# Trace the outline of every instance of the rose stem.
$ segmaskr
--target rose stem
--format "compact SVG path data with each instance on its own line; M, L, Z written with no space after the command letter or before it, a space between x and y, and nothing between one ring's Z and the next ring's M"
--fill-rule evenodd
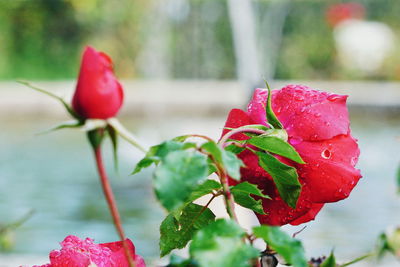
M128 244L126 243L126 239L121 221L120 215L117 206L113 192L107 176L102 158L101 147L99 144L98 146L94 148L94 152L98 171L103 191L106 198L107 203L111 213L113 220L115 226L119 236L123 244L124 251L130 267L135 267L135 263L133 259L133 256L129 250Z

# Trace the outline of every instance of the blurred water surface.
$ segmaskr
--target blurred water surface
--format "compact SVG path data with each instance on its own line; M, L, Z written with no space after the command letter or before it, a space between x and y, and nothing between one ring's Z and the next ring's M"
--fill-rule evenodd
M55 123L54 119L34 118L30 121L16 119L11 120L0 117L2 128L0 132L0 217L2 223L10 222L19 218L31 209L35 210L34 216L16 231L15 248L11 253L41 255L45 257L51 249L57 248L60 241L69 234L93 238L98 242L109 242L117 239L101 190L90 149L82 132L70 130L65 130L44 135L33 134ZM396 193L394 176L400 159L400 146L399 141L400 125L396 115L385 112L368 112L358 110L351 113L353 135L359 139L361 154L358 166L362 171L363 177L349 198L342 202L326 205L315 221L311 223L298 237L303 240L309 256L317 256L329 253L333 248L340 259L350 259L360 255L373 248L378 234L390 226L400 223L400 200ZM158 227L165 214L156 202L150 186L151 180L150 170L134 176L129 176L135 163L140 159L141 154L122 141L119 152L120 161L118 174L113 171L112 157L109 143L105 148L107 165L128 236L135 242L138 253L149 259L156 259L158 255ZM211 117L184 117L180 116L148 121L121 119L146 145L152 145L164 139L187 133L202 133L218 139L225 118L221 116ZM287 227L288 232L294 232L302 227Z

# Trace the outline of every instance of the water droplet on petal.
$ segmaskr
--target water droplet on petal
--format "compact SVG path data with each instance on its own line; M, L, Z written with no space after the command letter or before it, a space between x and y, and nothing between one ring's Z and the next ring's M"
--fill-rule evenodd
M345 96L333 94L329 96L328 95L327 99L332 102L337 102L335 101L341 100L345 98Z
M289 139L289 143L292 145L296 145L301 143L303 141L302 138L298 137L293 137Z
M331 155L331 154L330 150L326 149L322 151L321 156L322 158L326 159L330 159Z
M300 102L304 100L304 97L299 95L297 95L293 98L297 101L301 101Z
M319 117L321 117L321 113L315 113L314 116L318 118Z

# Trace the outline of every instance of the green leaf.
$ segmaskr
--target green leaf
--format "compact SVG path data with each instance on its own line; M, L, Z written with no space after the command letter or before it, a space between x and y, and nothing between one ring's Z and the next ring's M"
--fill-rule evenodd
M266 136L262 135L260 136L252 137L252 138L248 140L248 143L255 146L260 149L271 152L271 153L283 156L298 163L304 164L305 163L302 159L300 155L298 153L290 144L279 138L272 136Z
M198 266L193 259L185 259L181 257L174 254L172 254L170 258L170 263L165 267L194 267Z
M268 96L266 110L266 115L268 123L272 125L275 129L283 129L283 127L281 123L278 119L273 111L272 106L271 88L270 88L268 83L265 81L267 88L268 92Z
M279 161L279 160L270 154L257 151L255 152L259 158L259 165L267 172L271 175L281 197L290 207L295 208L298 199L301 191L301 185L298 179L298 175L296 169Z
M213 180L206 180L204 183L198 186L194 189L190 195L180 207L174 210L174 214L176 219L179 220L180 217L182 213L182 210L189 204L195 200L203 196L211 193L215 190L221 189L222 185L219 183Z
M150 147L149 151L147 152L145 157L137 163L133 172L132 171L132 175L137 173L139 172L144 168L150 167L153 163L157 164L162 160L171 152L196 147L196 144L192 143L183 143L170 140L172 141L168 141L161 143L161 144Z
M233 144L226 146L225 149L227 151L229 151L235 154L238 154L244 151L245 149L244 147L240 147Z
M321 264L320 267L336 267L336 261L335 257L333 253L333 251L332 251L329 257L324 260Z
M262 206L262 200L256 200L249 194L261 197L270 199L270 197L263 194L260 189L258 189L256 185L248 183L249 182L244 182L232 187L231 188L230 190L234 197L235 202L240 205L246 208L248 208L260 214L265 214L265 213Z
M240 166L244 166L242 161L233 153L229 151L227 151L219 147L215 142L210 141L205 143L200 147L212 155L215 161L223 166L227 172L227 174L231 177L236 180L240 180Z
M306 267L308 266L303 247L300 241L292 238L278 227L275 227L264 225L256 227L252 229L255 236L261 238L275 251L285 259L285 261L289 263L295 267Z
M174 249L179 248L184 248L191 239L196 231L208 225L215 220L215 216L210 209L196 204L191 203L182 210L178 220L173 214L169 214L166 218L162 223L160 227L160 245L161 257L169 253Z
M181 142L185 142L189 137L190 139L191 135L181 135L183 136L178 136L172 139L172 141Z
M195 235L189 249L189 252L192 258L195 259L199 266L206 267L235 267L239 266L244 267L251 267L250 260L259 257L259 251L253 247L245 243L242 238L245 234L244 230L232 220L219 219L198 231Z
M168 153L157 167L154 173L154 187L157 198L166 209L170 211L179 208L197 187L199 185L208 177L208 165L206 156L196 151L186 150L178 150Z
M218 182L214 180L206 180L205 182L194 189L190 195L188 199L189 202L191 202L203 196L211 193L215 190L218 190L222 188L222 185Z

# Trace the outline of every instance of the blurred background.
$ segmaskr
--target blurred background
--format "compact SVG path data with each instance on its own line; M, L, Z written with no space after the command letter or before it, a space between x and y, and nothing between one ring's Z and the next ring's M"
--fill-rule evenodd
M309 256L327 255L334 248L339 259L350 260L373 249L379 233L400 223L400 200L396 195L394 175L399 162L400 104L400 0L335 1L301 0L83 0L0 0L0 263L1 267L46 263L49 250L58 248L58 243L68 234L94 238L98 242L109 242L117 239L99 185L90 149L82 132L66 130L45 135L34 134L68 118L62 107L50 99L16 83L18 79L28 80L45 89L68 98L73 92L84 45L90 45L110 55L113 59L117 76L121 79L125 89L125 103L120 119L148 147L168 138L187 133L201 133L218 139L230 108L244 108L254 87L262 86L265 77L275 89L289 83L300 83L319 89L348 95L353 135L358 138L361 149L359 166L364 177L347 200L326 206L316 219L298 237L304 241ZM108 155L110 174L128 234L136 245L138 252L151 263L158 258L158 227L165 213L156 202L151 189L151 170L135 176L128 175L142 155L121 141L120 148L120 169L118 173L113 172L111 151ZM388 256L379 266L396 266L397 262ZM33 210L32 215L19 226L18 222ZM377 266L375 261L354 266ZM298 231L297 227L287 227L288 232ZM251 216L245 220L254 224Z

